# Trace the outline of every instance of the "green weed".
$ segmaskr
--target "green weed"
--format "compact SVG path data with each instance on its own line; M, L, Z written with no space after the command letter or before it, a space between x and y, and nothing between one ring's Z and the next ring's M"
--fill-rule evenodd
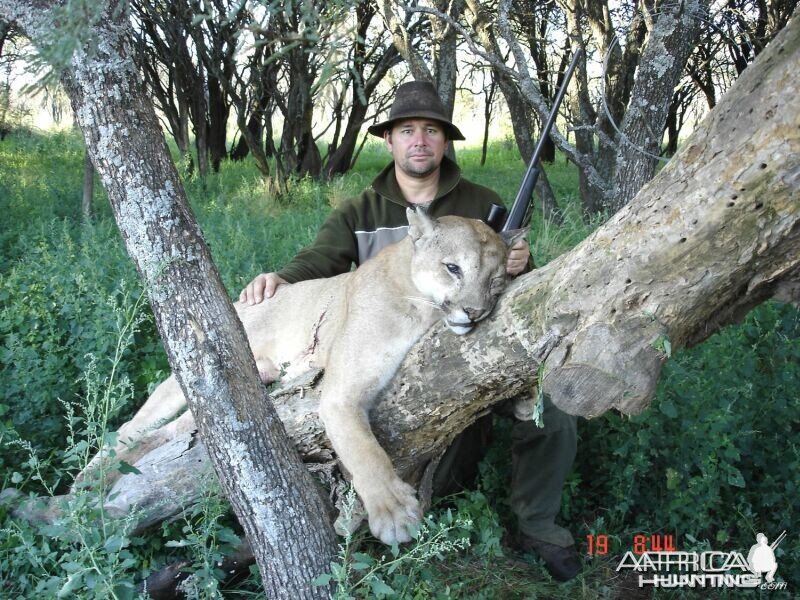
M431 593L432 573L436 561L442 561L450 554L466 548L470 542L469 533L472 528L472 520L447 511L438 521L428 516L412 534L413 542L401 549L396 543L388 549L383 548L379 558L375 553L359 552L359 541L348 533L340 547L338 561L331 562L331 572L319 576L314 583L321 586L334 582L336 591L333 597L337 600L354 600L361 597L388 598L409 598L420 597L420 593ZM352 508L356 502L355 493L351 487L345 500L343 510L346 521L352 518Z

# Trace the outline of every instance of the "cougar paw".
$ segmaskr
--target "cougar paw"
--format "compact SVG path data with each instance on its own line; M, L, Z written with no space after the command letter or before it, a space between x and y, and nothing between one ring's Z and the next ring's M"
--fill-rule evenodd
M373 535L387 545L411 541L411 532L418 524L422 517L422 512L413 487L396 477L368 496L364 501L368 516L370 529Z

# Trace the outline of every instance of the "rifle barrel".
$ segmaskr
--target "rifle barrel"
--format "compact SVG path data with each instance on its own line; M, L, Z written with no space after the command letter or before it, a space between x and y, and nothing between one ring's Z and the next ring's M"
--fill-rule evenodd
M508 217L501 231L507 231L524 227L530 220L530 207L532 194L541 169L538 165L542 151L558 114L558 110L565 94L573 73L583 50L579 48L574 51L573 58L555 98L550 112L543 128L538 142L529 164L521 186L515 199Z
M786 531L784 530L773 542L770 546L773 550L782 542L786 535Z

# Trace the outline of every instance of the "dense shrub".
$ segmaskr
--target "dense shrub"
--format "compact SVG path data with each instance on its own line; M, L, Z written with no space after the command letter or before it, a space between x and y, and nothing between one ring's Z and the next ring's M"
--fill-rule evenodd
M653 405L640 415L628 419L612 413L581 425L577 466L568 501L570 516L591 523L601 517L607 534L629 531L672 533L683 550L705 541L715 550L749 550L757 532L765 532L771 541L784 530L791 534L800 514L800 315L795 307L769 302L753 310L740 325L728 327L696 347L679 353L667 363ZM777 549L781 576L794 585L800 585L800 558L787 544Z
M132 305L141 291L130 262L123 253L118 235L110 222L81 226L65 221L42 222L38 231L29 230L25 238L17 242L22 257L6 272L0 275L0 371L3 383L0 393L0 404L6 407L13 427L23 438L32 440L39 449L58 448L63 444L64 421L58 398L71 402L81 393L80 379L88 364L88 356L107 357L112 355L116 341L113 334L126 306ZM137 343L124 362L124 370L140 394L145 394L149 383L163 375L166 365L152 321L147 321L137 338Z

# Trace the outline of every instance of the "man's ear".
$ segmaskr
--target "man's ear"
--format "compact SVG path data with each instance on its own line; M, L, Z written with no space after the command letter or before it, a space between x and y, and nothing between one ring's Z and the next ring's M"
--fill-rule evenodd
M414 242L418 241L421 237L432 232L435 229L436 221L427 215L425 209L418 207L416 208L407 208L406 214L409 225L408 234Z
M523 227L525 228L506 231L500 233L502 238L508 247L512 246L518 241L526 237L530 230L530 226Z
M392 148L391 135L391 128L386 128L383 132L383 138L387 148L391 153Z

